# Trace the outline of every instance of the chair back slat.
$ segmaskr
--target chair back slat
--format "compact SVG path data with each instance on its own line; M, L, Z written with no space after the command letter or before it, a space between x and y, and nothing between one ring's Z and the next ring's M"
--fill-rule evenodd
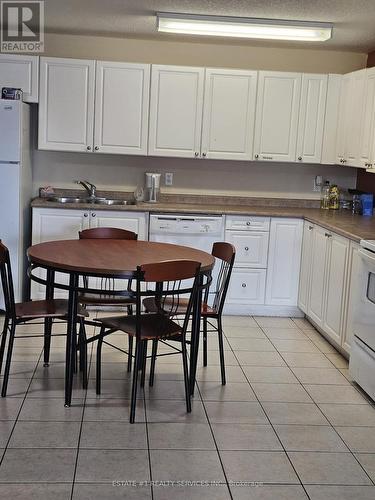
M133 240L137 240L138 236L136 233L124 229L108 227L100 227L96 228L86 229L79 232L79 239L110 239Z
M200 268L200 263L198 262L187 260L176 260L174 261L166 261L158 263L146 264L139 267L139 271L143 274L143 281L148 282L169 282L189 279L195 277L198 269Z
M5 307L6 314L8 318L15 319L15 307L14 290L11 267L9 251L7 247L0 241L0 268L1 282L3 291Z
M212 254L217 260L216 265L220 266L217 276L216 283L214 283L215 288L212 295L214 295L212 308L217 314L221 314L224 306L235 258L236 249L232 244L225 242L217 242L213 244ZM209 290L206 289L205 302L207 302Z

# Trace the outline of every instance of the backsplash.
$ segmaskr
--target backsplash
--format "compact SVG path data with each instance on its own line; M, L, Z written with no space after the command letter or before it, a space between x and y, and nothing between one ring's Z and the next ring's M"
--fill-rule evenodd
M177 158L151 157L56 152L35 150L34 155L33 180L33 191L37 196L39 186L50 185L63 188L76 188L73 181L77 179L92 181L99 189L133 191L138 186L144 186L144 171L154 171L162 173L173 172L174 176L173 186L165 187L163 177L161 192L173 194L202 194L269 198L288 198L317 199L321 194L312 191L314 176L320 175L344 188L354 188L356 184L357 169L339 166L281 163L251 162L212 160L200 160Z

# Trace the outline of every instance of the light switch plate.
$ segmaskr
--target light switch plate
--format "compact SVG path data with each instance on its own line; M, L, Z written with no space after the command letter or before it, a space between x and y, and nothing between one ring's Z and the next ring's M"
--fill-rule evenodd
M172 186L173 184L173 173L165 173L165 185L168 186Z

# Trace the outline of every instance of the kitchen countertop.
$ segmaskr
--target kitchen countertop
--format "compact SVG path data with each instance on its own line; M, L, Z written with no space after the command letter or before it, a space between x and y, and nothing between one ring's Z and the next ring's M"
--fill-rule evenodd
M320 225L343 236L358 242L362 239L375 239L375 217L365 217L354 215L346 211L324 211L317 208L290 206L269 206L219 203L221 204L210 203L162 202L154 204L141 202L135 205L108 206L78 203L63 204L56 202L52 202L42 198L36 198L31 202L31 207L90 210L110 210L135 212L144 211L148 212L175 213L204 214L249 215L257 216L302 218L313 223ZM263 203L267 205L267 199Z

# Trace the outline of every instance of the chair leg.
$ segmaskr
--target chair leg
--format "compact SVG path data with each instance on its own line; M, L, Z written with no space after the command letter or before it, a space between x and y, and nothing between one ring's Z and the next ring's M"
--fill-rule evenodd
M191 411L191 400L190 381L188 371L187 349L186 348L186 340L187 339L183 338L181 347L183 366L184 375L185 393L186 404L187 412L190 413Z
M141 386L143 389L145 382L146 362L147 358L147 346L148 342L149 341L145 340L141 343L143 343L142 355L141 357L142 361L141 368Z
M51 336L52 330L52 318L45 318L44 323L44 362L43 367L48 367L49 366L50 354Z
M132 366L133 348L133 336L128 335L128 362L127 371L130 372L131 372Z
M205 316L203 319L203 366L207 367L207 319Z
M224 356L223 339L223 335L222 322L221 317L217 317L218 327L218 331L219 351L220 359L221 373L222 385L226 385L225 363Z
M87 339L85 327L83 318L80 319L79 340L79 347L80 355L79 360L80 366L80 370L82 373L82 379L83 389L87 389L88 385L87 372L87 345L86 341Z
M141 359L140 358L141 345L141 341L136 339L135 354L134 363L133 376L132 389L131 398L130 419L130 423L135 423L136 400L137 391L138 375L139 367Z
M101 354L103 342L103 337L105 329L102 325L100 332L97 346L96 363L96 394L100 395L101 391Z
M158 344L158 340L156 339L154 339L152 343L151 365L150 368L149 386L152 387L154 382L155 367L156 361Z
M0 373L1 375L4 355L5 350L6 342L8 331L9 322L9 318L6 316L4 321L4 325L3 329L2 334L0 349Z
M3 384L2 389L1 396L4 397L6 396L8 384L10 368L12 354L14 342L16 324L12 320L11 325L9 339L8 348L5 367Z

